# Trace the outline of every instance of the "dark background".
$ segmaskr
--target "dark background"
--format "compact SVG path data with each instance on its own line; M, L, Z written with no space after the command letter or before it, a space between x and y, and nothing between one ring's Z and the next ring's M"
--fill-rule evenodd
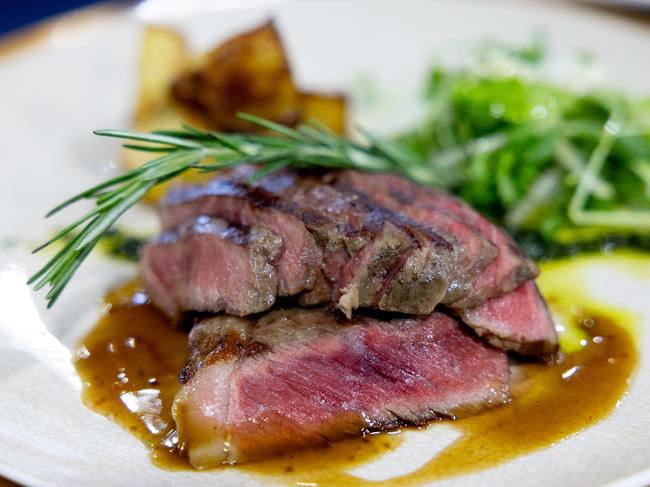
M89 4L96 3L95 1L81 0L0 0L0 35L10 32L51 16Z

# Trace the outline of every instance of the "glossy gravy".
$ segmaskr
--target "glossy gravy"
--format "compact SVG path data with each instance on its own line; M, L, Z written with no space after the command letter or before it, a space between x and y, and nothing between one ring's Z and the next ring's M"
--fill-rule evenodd
M583 335L575 351L566 355L561 363L551 366L535 363L518 364L513 371L513 403L465 419L443 423L452 425L461 432L461 437L415 472L385 481L368 481L346 473L352 468L376 458L397 447L403 440L399 432L385 433L334 443L328 447L288 454L266 461L231 467L283 483L293 484L362 486L371 485L417 485L432 480L486 469L547 446L595 423L610 413L624 394L630 377L637 364L637 352L631 335L621 323L628 318L612 310L592 312L583 302L564 313L577 324ZM94 329L83 339L77 355L76 367L84 383L83 400L88 407L120 423L149 446L154 464L167 469L191 468L178 448L171 411L172 400L178 387L178 372L185 362L187 335L175 328L151 305L138 285L132 283L108 295L106 311ZM564 307L567 302L567 291L541 285L551 307ZM439 422L433 422L427 428L440 428Z

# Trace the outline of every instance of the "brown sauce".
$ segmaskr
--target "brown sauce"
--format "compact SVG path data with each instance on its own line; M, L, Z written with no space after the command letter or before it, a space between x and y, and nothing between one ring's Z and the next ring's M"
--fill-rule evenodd
M106 309L101 319L82 341L74 363L83 383L82 401L91 409L119 423L142 441L149 448L155 464L169 468L188 465L176 449L175 425L171 415L172 402L179 385L178 376L179 370L184 366L187 352L187 335L173 326L168 320L149 303L146 296L137 284L130 283L106 296Z
M637 363L637 353L631 335L607 313L590 313L586 308L573 307L573 318L584 331L586 338L575 352L566 355L562 363L552 366L535 363L526 363L515 366L512 403L472 417L444 424L452 425L461 432L461 437L419 469L407 475L380 482L363 480L346 472L397 447L403 439L399 432L383 433L336 443L325 448L288 454L266 461L233 467L283 483L293 484L362 486L371 485L416 485L436 479L473 472L495 466L522 455L548 446L595 423L610 413L624 394L630 377ZM145 300L145 296L136 284L130 284L108 295L106 311L94 329L83 339L77 356L76 367L84 383L83 400L87 406L119 423L139 438L150 448L153 462L160 467L171 469L191 468L177 448L171 406L178 384L177 375L185 360L187 335L175 328ZM546 293L552 306L554 295ZM441 427L435 421L428 428Z

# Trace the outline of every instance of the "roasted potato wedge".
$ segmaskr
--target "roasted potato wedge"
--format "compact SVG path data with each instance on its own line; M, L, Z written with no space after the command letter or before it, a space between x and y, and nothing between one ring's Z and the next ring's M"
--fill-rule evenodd
M257 115L282 124L293 125L300 119L301 109L301 96L293 83L288 62L279 35L271 21L259 28L237 36L227 41L204 56L195 68L183 74L173 86L172 92L176 101L191 112L195 113L202 118L207 126L219 130L230 132L255 130L259 128L237 117L237 112L241 111Z

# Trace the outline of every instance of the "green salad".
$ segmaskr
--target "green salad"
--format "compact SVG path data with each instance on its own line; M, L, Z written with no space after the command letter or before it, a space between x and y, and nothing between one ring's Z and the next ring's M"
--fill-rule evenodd
M572 89L542 80L547 63L544 45L537 39L529 46L518 50L491 42L479 50L470 65L455 69L434 67L427 81L426 99L428 114L415 128L399 136L398 140L427 162L439 186L455 193L493 220L507 228L534 258L555 257L579 250L627 246L650 249L650 98L634 98L616 91L591 88ZM581 61L587 70L591 61L584 55Z

